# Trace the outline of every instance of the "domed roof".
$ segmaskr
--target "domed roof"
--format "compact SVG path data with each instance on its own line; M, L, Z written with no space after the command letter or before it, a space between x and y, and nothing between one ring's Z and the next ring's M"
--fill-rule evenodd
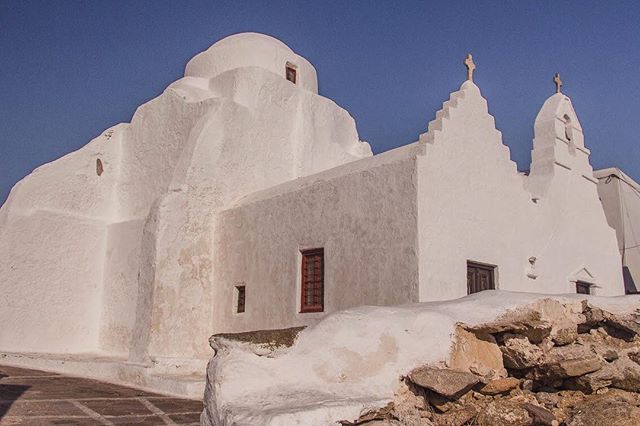
M286 50L293 53L293 51L283 42L271 36L264 34L252 32L247 32L243 33L239 33L228 36L214 43L208 50L223 48L237 48L244 45L261 46L265 48L273 47Z
M284 78L288 66L296 69L296 84L317 94L317 78L315 69L308 61L294 52L283 42L273 37L263 34L249 32L232 35L218 41L206 50L197 55L188 62L185 72L185 76L189 76L205 78L213 78L229 70L245 67L259 67L270 71Z

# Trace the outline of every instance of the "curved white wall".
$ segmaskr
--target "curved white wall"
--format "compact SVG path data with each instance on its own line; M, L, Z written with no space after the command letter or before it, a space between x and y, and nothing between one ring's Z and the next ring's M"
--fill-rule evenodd
M186 67L185 76L189 77L214 78L227 71L238 68L251 67L257 67L265 69L285 78L285 70L288 63L297 69L297 84L301 87L314 93L318 92L317 74L314 67L304 58L294 53L290 48L280 41L267 35L255 33L241 33L224 38L190 60Z
M100 351L144 360L147 356L187 358L210 356L207 341L211 328L212 216L231 201L258 190L371 155L369 144L359 141L353 118L335 103L317 95L316 71L310 63L273 37L252 33L230 36L193 58L187 66L187 76L170 85L163 94L139 107L130 122L110 128L80 150L39 168L16 185L0 213L0 305L0 350L74 353ZM298 85L285 80L286 62L297 66ZM103 171L97 175L96 160L101 159Z

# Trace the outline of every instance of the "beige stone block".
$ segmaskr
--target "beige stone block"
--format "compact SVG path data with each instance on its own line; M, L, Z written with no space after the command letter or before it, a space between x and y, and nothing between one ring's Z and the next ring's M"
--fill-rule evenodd
M450 368L461 371L467 371L488 378L502 378L507 376L507 372L504 367L502 354L493 336L489 334L480 334L481 338L477 335L458 326L456 333L449 363Z

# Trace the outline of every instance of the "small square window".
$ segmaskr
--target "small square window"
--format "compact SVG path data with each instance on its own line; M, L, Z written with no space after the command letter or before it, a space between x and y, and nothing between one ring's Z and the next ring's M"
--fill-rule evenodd
M577 281L576 284L576 293L579 294L591 294L591 286L590 284L585 282Z
M242 285L240 286L236 286L237 294L237 313L244 313L245 311L246 295L246 286Z
M295 84L297 83L297 70L292 66L287 65L286 68L286 79L291 82Z
M302 278L301 283L301 308L300 312L304 313L309 312L322 312L324 309L324 248L316 249L301 251L302 257L301 274Z
M495 266L468 261L467 262L467 294L471 294L486 290L491 290L495 289Z

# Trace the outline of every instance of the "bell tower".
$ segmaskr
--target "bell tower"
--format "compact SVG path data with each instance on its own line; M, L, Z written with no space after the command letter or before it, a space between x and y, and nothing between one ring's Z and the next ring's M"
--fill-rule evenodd
M561 90L562 82L558 73L553 80L556 86L556 93L547 99L535 119L531 169L528 181L528 188L534 199L544 198L554 178L564 175L571 175L579 177L578 181L596 183L589 160L590 151L585 147L583 131L570 99Z

